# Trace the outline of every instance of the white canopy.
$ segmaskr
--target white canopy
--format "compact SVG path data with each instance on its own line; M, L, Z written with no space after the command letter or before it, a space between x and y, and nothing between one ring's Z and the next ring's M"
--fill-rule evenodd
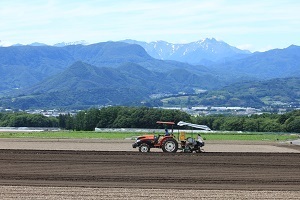
M181 121L176 124L179 126L185 126L183 125L189 126L195 128L202 129L207 131L211 131L211 130L208 126L204 125L201 125L189 123Z

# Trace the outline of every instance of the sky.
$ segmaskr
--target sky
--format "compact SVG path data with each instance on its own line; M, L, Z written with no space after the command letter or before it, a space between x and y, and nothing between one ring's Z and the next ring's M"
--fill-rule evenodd
M149 42L160 40L176 44L195 42L207 38L214 38L239 48L253 51L265 51L276 48L285 48L293 44L300 45L300 0L295 0L0 0L0 46L7 46L13 44L30 44L36 42L44 43L50 45L62 42L70 42L84 40L89 44L110 41L117 41L128 39Z

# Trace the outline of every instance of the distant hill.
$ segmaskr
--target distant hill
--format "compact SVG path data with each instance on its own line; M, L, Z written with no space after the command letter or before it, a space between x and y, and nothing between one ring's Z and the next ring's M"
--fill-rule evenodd
M300 77L290 77L288 78L278 78L265 81L254 82L238 83L225 87L221 90L223 94L229 94L225 96L225 100L227 105L237 105L240 101L240 105L247 106L253 106L257 107L262 106L283 106L288 107L291 105L296 106L300 106ZM214 91L208 96L214 96Z
M227 61L228 60L234 60L251 54L251 52L246 50L241 50L235 47L231 46L226 43L222 41L218 41L214 38L210 39L206 39L202 40L185 44L174 44L163 41L150 42L150 43L132 40L126 40L122 41L132 44L137 44L142 46L147 52L150 55L154 58L164 60L173 60L187 63L195 65L210 65L214 63Z
M13 46L11 47L0 47L0 83L1 87L0 89L0 93L4 90L8 91L15 88L24 88L35 84L41 81L45 78L52 75L62 71L62 69L76 61L74 59L67 51L63 49L49 46Z
M281 78L295 76L300 76L300 47L293 45L284 49L275 49L260 53L258 52L251 55L245 58L217 65L210 66L210 68L225 76L232 77L249 77L253 79L264 79Z
M157 60L148 55L142 47L138 45L119 42L106 42L89 45L73 45L61 47L45 46L24 46L0 47L0 94L17 88L21 89L29 87L65 70L69 66L75 62L80 61L99 67L115 68L128 63L136 63L152 71L157 71L166 72L175 69L185 69L197 74L201 74L205 73L211 76L216 76L202 66L197 66L197 67L186 64L173 61L165 61ZM215 87L217 85L213 85L211 88Z
M190 100L187 102L183 97L184 95L171 98L170 97L168 101L179 102L184 106L187 106L183 103L188 103L188 106L199 106L199 105L210 106L234 106L253 107L260 108L266 106L291 108L300 106L300 77L291 77L289 78L278 78L265 81L255 81L241 82L230 85L225 87L220 90L210 91L196 95L194 94L186 95ZM162 101L166 101L163 97ZM176 100L181 98L181 101Z
M183 69L176 69L164 73L151 71L137 64L131 63L127 63L117 68L97 67L78 61L61 73L50 78L30 88L16 92L18 96L6 98L2 98L2 106L11 107L16 107L24 109L43 107L91 107L97 105L138 105L143 101L149 99L149 96L156 93L177 93L181 91L192 91L196 88L201 88L210 87L210 83L215 80L207 81L201 79L201 77Z

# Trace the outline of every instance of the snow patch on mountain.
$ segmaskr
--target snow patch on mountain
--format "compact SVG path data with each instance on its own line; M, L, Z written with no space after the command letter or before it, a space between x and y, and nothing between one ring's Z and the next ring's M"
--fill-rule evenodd
M53 46L60 47L62 47L72 45L89 45L87 44L89 43L84 40L79 40L81 41L67 42L63 42L54 44Z

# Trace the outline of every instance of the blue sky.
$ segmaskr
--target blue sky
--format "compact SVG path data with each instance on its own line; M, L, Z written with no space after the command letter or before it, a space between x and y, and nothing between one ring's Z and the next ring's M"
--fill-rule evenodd
M206 38L215 38L236 47L253 51L264 51L276 48L285 48L292 44L300 45L300 0L188 0L129 0L125 1L119 0L0 0L0 45L5 46L18 43L27 44L38 42L49 44L82 40L92 43L130 39L149 42L158 40L162 40L172 43L187 43L196 41Z

